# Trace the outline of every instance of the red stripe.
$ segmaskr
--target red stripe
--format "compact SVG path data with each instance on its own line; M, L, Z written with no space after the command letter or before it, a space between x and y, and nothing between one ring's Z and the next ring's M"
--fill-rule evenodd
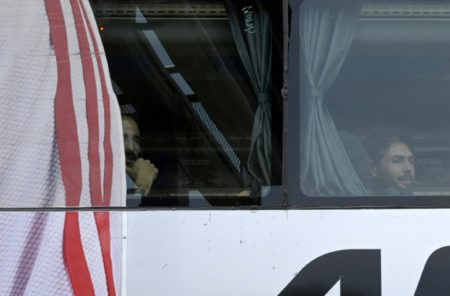
M111 122L110 99L109 93L106 82L105 75L101 58L96 38L91 25L88 15L84 6L81 1L81 5L84 17L88 26L89 34L93 43L94 50L95 54L100 77L103 100L104 115L105 125L104 148L105 157L104 180L104 185L103 206L110 206L112 186L113 166L113 156L111 140Z
M82 186L82 176L80 150L78 139L77 126L73 102L68 44L67 35L61 3L57 0L45 0L46 7L50 28L51 40L55 51L57 67L58 77L57 87L55 97L55 112L56 134L58 145L62 178L66 194L66 206L73 207L79 206ZM95 295L90 273L84 253L80 235L78 213L71 213L69 212L65 214L65 219L63 239L63 248L64 260L72 286L73 291L75 295Z
M99 149L99 121L98 116L97 93L95 76L93 63L86 30L84 26L83 19L81 12L80 6L77 0L70 0L72 8L75 24L79 46L81 57L82 65L86 96L86 108L88 128L88 149L89 167L90 189L92 206L97 207L102 205L101 173Z
M110 212L95 212L94 215L96 223L101 249L106 280L108 295L112 296L116 296L115 288L112 263L111 256L111 251L110 220Z
M82 295L95 295L93 284L90 276L90 272L85 258L80 235L80 229L78 212L66 212L65 219L65 226L63 239L64 251L64 259L69 275L74 293L75 296Z
M112 263L111 256L111 251L110 228L110 212L95 212L94 214L101 246L102 255L105 273L107 284L108 296L116 296L115 288Z
M87 13L82 1L81 0L80 5L82 9L83 15L87 25L90 37L92 41L100 77L103 101L105 125L104 148L105 157L103 198L102 203L103 206L109 206L111 198L113 162L111 140L111 125L110 104L110 100L100 54L98 48L97 41L95 36ZM97 227L100 243L104 267L107 285L108 295L112 296L116 296L111 256L110 239L110 219L109 212L96 212L94 215Z
M62 175L63 182L66 192L66 204L70 207L78 206L80 202L82 178L81 169L81 162L79 145L75 113L73 103L69 56L66 31L62 9L59 0L46 0L46 5L50 27L52 44L54 48L57 62L58 79L55 97L55 114L56 130Z

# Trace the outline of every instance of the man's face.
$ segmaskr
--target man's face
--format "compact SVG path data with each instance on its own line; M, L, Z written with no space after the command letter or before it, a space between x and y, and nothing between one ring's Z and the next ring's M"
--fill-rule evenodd
M140 153L140 135L139 128L136 122L130 117L124 116L122 119L123 130L124 142L126 158L126 166L130 168L138 158Z
M373 171L373 176L379 179L381 183L384 187L396 186L402 189L409 189L413 185L415 176L414 158L411 150L405 143L392 143L386 151L380 163Z

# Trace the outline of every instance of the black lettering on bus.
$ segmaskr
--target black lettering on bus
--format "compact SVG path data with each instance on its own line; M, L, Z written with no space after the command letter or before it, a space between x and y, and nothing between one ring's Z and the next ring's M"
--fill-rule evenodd
M450 295L450 247L448 246L439 249L432 253L428 259L425 265L420 279L414 296L437 295Z
M285 288L278 296L291 296L304 295L313 296L317 295L324 296L340 279L341 291L341 295L356 295L381 296L381 250L342 250L326 254L317 258L304 267L299 273Z

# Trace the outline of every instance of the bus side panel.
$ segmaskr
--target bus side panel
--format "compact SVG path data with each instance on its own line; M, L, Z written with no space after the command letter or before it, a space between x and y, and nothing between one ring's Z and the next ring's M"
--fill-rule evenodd
M339 284L342 291L357 284L359 274L368 273L358 263L361 254L371 256L374 272L366 279L372 287L366 288L382 291L382 295L414 295L428 258L437 250L450 245L450 210L379 210L320 210L226 211L152 211L128 213L127 258L126 268L127 276L126 288L128 295L277 295L283 291L283 295L291 295L292 289L309 289L318 284L328 291ZM320 260L317 269L330 271L328 275L308 274ZM333 253L346 255L333 261ZM437 269L431 267L431 277ZM365 295L377 295L367 290ZM343 271L344 266L355 266Z

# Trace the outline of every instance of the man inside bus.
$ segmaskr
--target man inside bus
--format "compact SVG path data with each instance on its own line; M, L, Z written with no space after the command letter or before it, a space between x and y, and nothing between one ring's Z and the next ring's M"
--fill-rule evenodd
M126 161L127 183L127 188L138 188L144 196L148 195L152 185L158 174L158 170L153 163L140 157L141 148L140 145L140 132L137 122L130 116L124 115L122 117L122 121L124 141Z
M405 195L412 195L411 188L415 180L415 175L414 156L407 139L396 129L383 127L379 127L372 130L366 139L365 143L366 149L370 157L372 166L371 170L375 183L375 191L379 194L394 196Z

